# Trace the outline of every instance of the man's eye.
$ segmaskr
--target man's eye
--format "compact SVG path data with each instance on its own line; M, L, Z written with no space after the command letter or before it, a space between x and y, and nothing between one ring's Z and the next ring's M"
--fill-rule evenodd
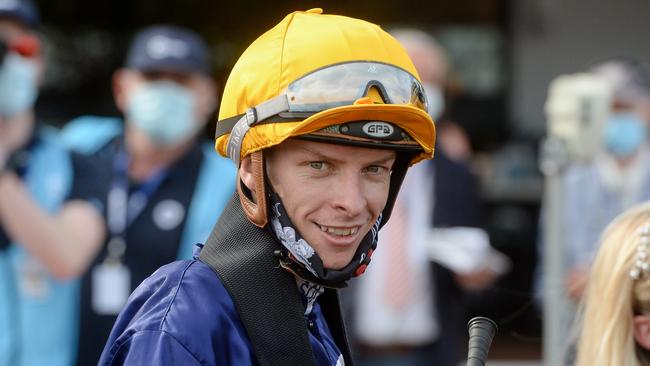
M381 166L370 166L365 169L367 173L376 174L380 174L387 170L385 168Z
M312 168L318 170L322 170L324 167L324 163L319 161L314 161L316 162L310 162L309 165Z

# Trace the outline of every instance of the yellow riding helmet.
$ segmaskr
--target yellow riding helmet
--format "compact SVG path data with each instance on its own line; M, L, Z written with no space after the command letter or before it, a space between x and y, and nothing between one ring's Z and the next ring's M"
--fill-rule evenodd
M417 73L405 50L393 37L376 25L362 20L342 16L322 14L322 9L314 9L304 12L300 11L289 14L281 22L254 41L241 56L232 70L225 87L220 109L215 146L220 154L231 157L238 165L240 160L252 153L278 144L290 137L309 137L326 142L340 140L364 146L412 151L410 165L433 156L435 137L434 123L426 111L426 97Z

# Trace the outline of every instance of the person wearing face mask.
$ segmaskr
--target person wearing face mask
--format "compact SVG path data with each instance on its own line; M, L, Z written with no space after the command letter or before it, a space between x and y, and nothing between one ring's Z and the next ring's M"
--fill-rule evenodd
M567 223L565 231L569 268L567 282L567 290L570 298L577 301L581 298L588 275L588 268L597 248L598 238L607 224L617 215L633 205L650 199L650 147L648 143L648 123L650 123L650 78L641 65L633 61L616 59L603 62L592 67L589 71L608 80L613 88L613 101L610 115L605 125L603 138L604 150L588 164L576 164L567 170L565 183L566 195L565 208Z
M449 77L451 73L449 56L441 44L433 37L426 32L416 29L403 28L394 30L395 34L401 38L401 42L408 51L412 58L417 61L422 72L423 86L429 99L429 114L438 122L438 137L437 144L439 149L449 159L456 162L467 163L472 154L471 145L467 133L462 126L450 119L445 114L446 101L445 93L449 85Z
M114 321L131 291L159 267L178 258L190 258L194 243L205 241L222 209L234 191L235 168L231 162L216 155L208 144L201 144L198 137L217 104L216 87L209 74L208 49L198 35L186 29L158 24L142 30L135 36L128 53L125 68L116 71L113 80L114 95L117 106L124 113L124 124L115 118L82 117L69 123L63 131L64 141L78 150L109 161L112 168L111 186L108 191L106 216L109 234L106 243L82 281L81 294L81 323L77 364L82 365L96 364Z
M102 215L106 177L100 167L87 157L68 152L53 129L37 122L34 109L40 81L45 70L45 61L40 50L40 39L36 31L40 22L37 7L29 0L0 1L0 365L47 365L64 366L72 364L75 356L77 301L78 282L74 279L83 273L101 245L105 231Z

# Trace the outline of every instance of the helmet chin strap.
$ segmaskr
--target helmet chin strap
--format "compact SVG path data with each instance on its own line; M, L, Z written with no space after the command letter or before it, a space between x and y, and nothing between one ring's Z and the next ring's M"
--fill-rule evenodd
M243 210L250 222L262 229L268 222L268 216L265 181L264 166L264 159L262 150L250 154L251 168L253 175L253 190L246 189L240 179L237 185L237 190Z
M380 228L384 226L388 221L391 215L392 211L394 205L402 183L404 179L409 166L409 163L413 157L413 153L403 152L398 152L391 173L390 186L387 201L382 213L382 222Z

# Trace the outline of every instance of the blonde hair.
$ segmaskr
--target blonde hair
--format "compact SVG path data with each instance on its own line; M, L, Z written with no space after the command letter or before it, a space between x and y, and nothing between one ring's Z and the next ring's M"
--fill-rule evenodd
M650 273L643 273L638 281L630 278L630 272L635 266L640 238L639 230L650 223L650 202L636 206L622 213L608 225L601 239L601 244L591 269L586 295L581 306L581 327L576 366L631 366L650 365L648 351L637 345L634 338L633 319L635 314L643 313L650 314Z

